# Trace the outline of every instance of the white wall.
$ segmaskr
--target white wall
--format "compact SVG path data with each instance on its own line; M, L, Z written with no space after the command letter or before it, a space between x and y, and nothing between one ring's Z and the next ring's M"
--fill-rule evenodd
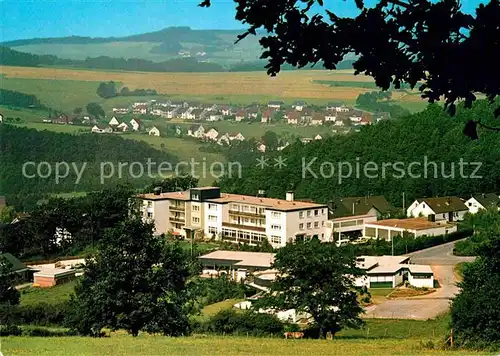
M286 229L285 233L286 238L285 243L294 239L297 234L304 234L312 237L316 234L321 241L326 241L328 237L325 232L326 224L328 217L327 207L319 207L305 210L286 212ZM303 230L300 229L300 224L303 224ZM309 222L310 223L311 228L306 227ZM315 211L318 211L318 215L315 215ZM315 227L315 222L317 222L317 227ZM309 210L310 215L306 214ZM301 218L301 212L303 213Z
M414 278L410 272L408 275L408 282L413 286L418 287L422 287L433 288L434 286L434 276L432 276L429 278L422 279L420 278Z
M417 217L422 216L426 217L429 215L435 214L435 212L424 202L419 203L416 201L408 208L407 213L408 217ZM436 214L436 220L443 220L442 216L441 215L443 214ZM417 203L419 204L414 204Z
M217 229L217 235L221 234L222 229L223 215L223 210L224 204L218 204L214 203L204 202L204 225L203 229L206 237L211 237L212 233L209 233L210 227ZM216 221L211 220L209 216L216 216Z

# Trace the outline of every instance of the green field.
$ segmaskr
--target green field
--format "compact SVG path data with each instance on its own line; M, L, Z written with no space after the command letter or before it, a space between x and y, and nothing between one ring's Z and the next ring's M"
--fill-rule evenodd
M70 294L73 293L76 284L76 280L49 288L29 287L21 289L21 296L20 305L33 305L41 303L57 304L69 300Z

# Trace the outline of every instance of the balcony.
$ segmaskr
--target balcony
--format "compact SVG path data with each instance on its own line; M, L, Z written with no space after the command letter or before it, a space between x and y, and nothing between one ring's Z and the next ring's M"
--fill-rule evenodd
M176 211L183 212L185 211L185 206L183 205L172 205L168 208L172 211Z
M232 228L241 230L245 230L259 232L265 232L265 228L264 227L252 226L239 224L229 223L223 222L222 225L224 227Z
M245 212L237 210L234 210L230 209L229 212L229 214L241 216L252 217L262 218L265 217L265 213L253 212Z
M184 223L185 223L185 219L182 217L169 217L169 219L171 222Z

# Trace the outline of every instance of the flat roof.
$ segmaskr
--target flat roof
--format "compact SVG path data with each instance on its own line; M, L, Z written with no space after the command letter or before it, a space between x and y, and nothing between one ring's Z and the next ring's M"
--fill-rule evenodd
M289 201L282 199L269 198L235 194L221 193L221 198L206 199L210 202L221 203L246 203L252 205L262 206L272 210L289 211L307 209L321 208L325 208L328 206L326 204L322 204L300 201L295 200Z
M45 268L35 273L34 272L34 276L49 277L57 277L74 274L78 271L74 269L49 268Z
M377 215L367 214L363 214L365 215L353 215L349 216L341 217L330 219L330 221L335 222L339 222L349 220L354 220L370 218L377 218Z
M381 256L357 256L357 267L368 270L372 269L374 267L378 268L384 266L393 266L401 264L406 261L411 257L407 256L393 256L385 255ZM365 259L362 263L360 259Z
M429 274L433 274L432 268L428 265L419 265L409 264L408 267L409 271L413 274L416 273Z
M168 192L159 194L151 193L141 194L137 195L137 197L148 200L170 200L168 199L176 200L180 200L189 201L190 199L189 191L183 191L181 192Z
M254 252L238 251L219 250L197 257L203 260L216 260L228 262L232 263L236 266L244 266L264 268L270 268L274 260L275 253Z
M408 218L406 219L396 219L378 220L380 221L366 223L365 226L372 225L391 228L398 228L408 230L424 230L441 227L452 227L452 225L446 224L439 224L435 222L428 221L427 218Z

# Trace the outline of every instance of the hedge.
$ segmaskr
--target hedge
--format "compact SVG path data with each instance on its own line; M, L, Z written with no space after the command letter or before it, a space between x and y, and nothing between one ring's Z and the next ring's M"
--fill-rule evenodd
M40 303L41 304L21 306L0 305L0 324L6 325L10 324L14 324L46 326L63 325L65 320L65 316L67 313L69 308L67 303L54 304Z

